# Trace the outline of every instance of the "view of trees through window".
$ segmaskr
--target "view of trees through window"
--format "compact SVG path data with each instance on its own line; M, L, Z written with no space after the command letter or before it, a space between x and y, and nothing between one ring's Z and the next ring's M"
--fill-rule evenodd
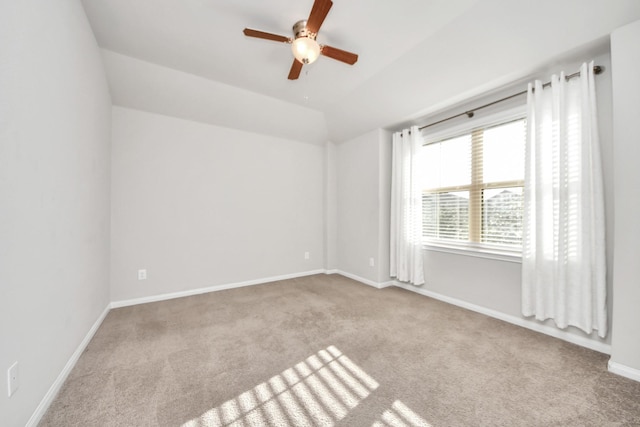
M427 193L423 194L423 224L426 225L423 230L423 236L430 238L434 238L460 240L469 240L469 200L468 193L458 192L444 192L442 193Z
M484 195L482 233L483 237L482 241L488 243L521 246L522 238L523 198L523 192L521 187L515 187L501 189L485 190Z
M424 165L423 184L423 234L427 241L471 242L506 247L513 249L521 247L522 235L524 160L525 119L521 119L486 128L474 129L468 133L424 146L420 162Z

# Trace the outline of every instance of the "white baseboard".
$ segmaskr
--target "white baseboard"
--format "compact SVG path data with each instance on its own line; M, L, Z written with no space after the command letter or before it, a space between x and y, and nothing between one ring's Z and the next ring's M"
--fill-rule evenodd
M326 273L329 274L338 274L343 276L373 287L377 289L381 289L393 285L394 283L393 281L385 282L376 282L369 279L364 278L354 274L339 270L331 270L332 273Z
M608 365L608 371L615 374L640 382L640 369L635 369L619 363L609 360Z
M519 326L563 340L596 351L606 354L611 354L611 345L585 337L573 334L556 328L552 326L542 324L470 303L466 301L447 296L418 287L393 280L388 282L379 283L341 270L326 270L325 274L339 274L375 288L380 289L390 286L395 286L438 300ZM609 365L609 370L620 375L640 381L640 372L611 361Z
M378 285L379 288L381 289L393 286L395 285L395 281L391 280L390 281L384 282L380 282Z
M115 301L111 303L111 308L117 308L147 303L172 299L190 296L217 291L238 288L242 287L262 284L277 281L325 273L323 269L309 271L270 277L240 282L219 285L170 293L155 295L127 300Z
M429 297L454 305L476 312L522 327L538 332L596 351L607 354L611 354L611 346L607 344L584 337L572 334L554 327L533 322L526 319L507 314L480 306L458 299L440 294L418 287L401 283L396 281L393 285L401 288Z
M565 332L549 326L532 323L524 319L502 313L420 288L395 281L377 282L340 270L330 270L320 269L315 270L228 284L126 300L111 302L104 310L95 322L52 385L28 421L26 427L35 427L41 420L81 355L108 313L110 309L200 294L217 291L261 284L318 274L339 274L367 285L379 289L391 286L396 286L429 297L536 331L603 353L611 354L611 346ZM608 368L611 372L640 382L640 371L615 362L609 361Z
M98 329L104 320L110 309L110 305L107 305L106 307L92 326L66 364L39 404L26 424L26 427L37 426L53 401L73 368Z

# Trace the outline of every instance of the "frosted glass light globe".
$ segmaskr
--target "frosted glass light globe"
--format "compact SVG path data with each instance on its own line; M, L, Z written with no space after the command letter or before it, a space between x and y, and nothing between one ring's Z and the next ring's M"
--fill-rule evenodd
M320 47L318 43L313 39L308 37L299 37L292 42L292 50L295 58L299 61L304 64L311 64L319 57L320 53Z

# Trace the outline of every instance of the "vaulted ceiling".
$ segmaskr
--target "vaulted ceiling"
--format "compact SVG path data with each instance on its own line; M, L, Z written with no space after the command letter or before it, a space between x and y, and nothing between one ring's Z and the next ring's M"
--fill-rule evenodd
M244 36L242 30L247 27L291 37L292 24L309 15L314 0L82 0L103 55L114 104L195 120L293 138L317 142L328 139L338 141L350 138L377 127L393 126L427 114L462 97L494 88L507 81L522 77L564 53L606 37L613 29L640 17L640 3L635 0L541 0L534 3L524 0L399 0L392 1L336 0L318 35L318 42L360 54L358 62L351 66L323 57L304 68L298 81L286 79L293 59L289 45Z

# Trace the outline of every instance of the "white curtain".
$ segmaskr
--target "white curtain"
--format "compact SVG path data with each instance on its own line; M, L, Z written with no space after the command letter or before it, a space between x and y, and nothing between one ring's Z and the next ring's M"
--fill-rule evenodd
M400 281L420 285L424 283L424 277L422 257L422 198L419 175L418 153L422 146L419 129L416 127L393 134L392 184L391 193L390 265L390 274Z
M601 338L607 334L604 201L597 121L593 63L582 65L579 77L567 81L564 74L551 76L551 88L544 88L540 80L528 86L527 136L524 201L525 208L522 267L522 311L525 316L535 316L539 320L553 318L558 327L575 326L590 334L595 329Z

